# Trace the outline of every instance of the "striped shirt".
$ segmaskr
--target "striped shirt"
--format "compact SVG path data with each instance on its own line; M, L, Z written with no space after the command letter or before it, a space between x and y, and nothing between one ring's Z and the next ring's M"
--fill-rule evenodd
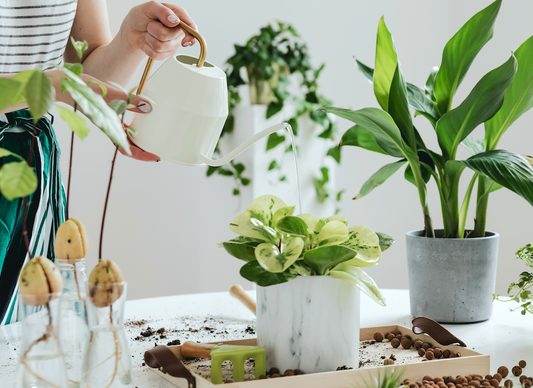
M0 0L0 73L14 73L37 68L48 70L52 69L55 64L60 64L69 38L77 6L77 0Z

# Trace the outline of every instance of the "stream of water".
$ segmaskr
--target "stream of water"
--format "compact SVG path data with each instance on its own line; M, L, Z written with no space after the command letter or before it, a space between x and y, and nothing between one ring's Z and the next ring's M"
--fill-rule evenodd
M295 143L295 137L292 128L288 123L286 128L288 132L290 139L293 153L294 163L296 175L298 199L299 210L299 214L303 214L301 198L300 184L299 173L297 153L297 151Z

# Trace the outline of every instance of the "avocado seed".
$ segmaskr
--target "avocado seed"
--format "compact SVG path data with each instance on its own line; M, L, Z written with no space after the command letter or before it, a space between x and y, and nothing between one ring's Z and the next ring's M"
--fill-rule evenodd
M120 269L112 260L102 260L92 271L88 279L89 287L89 296L92 303L97 307L107 307L112 305L122 295L124 286L121 284L124 280Z
M86 257L89 245L87 234L83 225L80 221L74 218L70 218L70 219L61 224L56 233L55 242L54 247L57 259L70 264Z
M31 306L41 306L58 297L50 294L56 294L61 292L63 288L63 283L61 273L57 267L52 261L45 257L40 256L30 259L23 268L20 275L20 282L19 291L25 303Z

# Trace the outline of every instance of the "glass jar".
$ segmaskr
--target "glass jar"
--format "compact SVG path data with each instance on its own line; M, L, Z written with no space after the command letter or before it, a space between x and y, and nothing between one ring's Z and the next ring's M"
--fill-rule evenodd
M22 318L22 328L21 351L16 373L15 388L68 388L64 361L59 342L57 327L60 311L60 293L35 296L19 293L19 307ZM43 306L35 307L35 305L40 304L43 299L50 301Z
M126 297L126 282L120 283L88 283L87 303L88 309L88 321L90 333L90 339L88 343L81 382L84 388L115 388L133 387L131 357L124 330L124 312Z
M86 293L87 287L86 264L85 258L69 264L63 261L57 260L56 262L61 272L63 280L63 294L61 300L61 308L59 328L59 336L61 348L64 355L67 372L67 376L70 388L79 388L82 374L83 362L89 337L89 332L87 320L87 308Z

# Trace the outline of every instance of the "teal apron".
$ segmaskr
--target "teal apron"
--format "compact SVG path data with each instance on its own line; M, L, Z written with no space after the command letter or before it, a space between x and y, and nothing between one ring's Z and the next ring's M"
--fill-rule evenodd
M56 230L65 218L65 209L66 201L62 185L60 167L60 150L51 123L48 119L44 118L37 122L32 165L35 169L39 184L36 191L30 196L30 203L26 222L30 244L30 250L33 256L45 256L54 260L53 244ZM29 259L24 242L22 230L23 198L17 198L9 201L0 193L0 325L7 324L18 320L18 310L17 297L19 273L24 265ZM33 130L33 120L28 110L20 110L6 114L8 122L0 121L0 147L16 153L28 161ZM0 166L8 162L17 161L13 157L0 158ZM15 127L15 131L7 131Z

